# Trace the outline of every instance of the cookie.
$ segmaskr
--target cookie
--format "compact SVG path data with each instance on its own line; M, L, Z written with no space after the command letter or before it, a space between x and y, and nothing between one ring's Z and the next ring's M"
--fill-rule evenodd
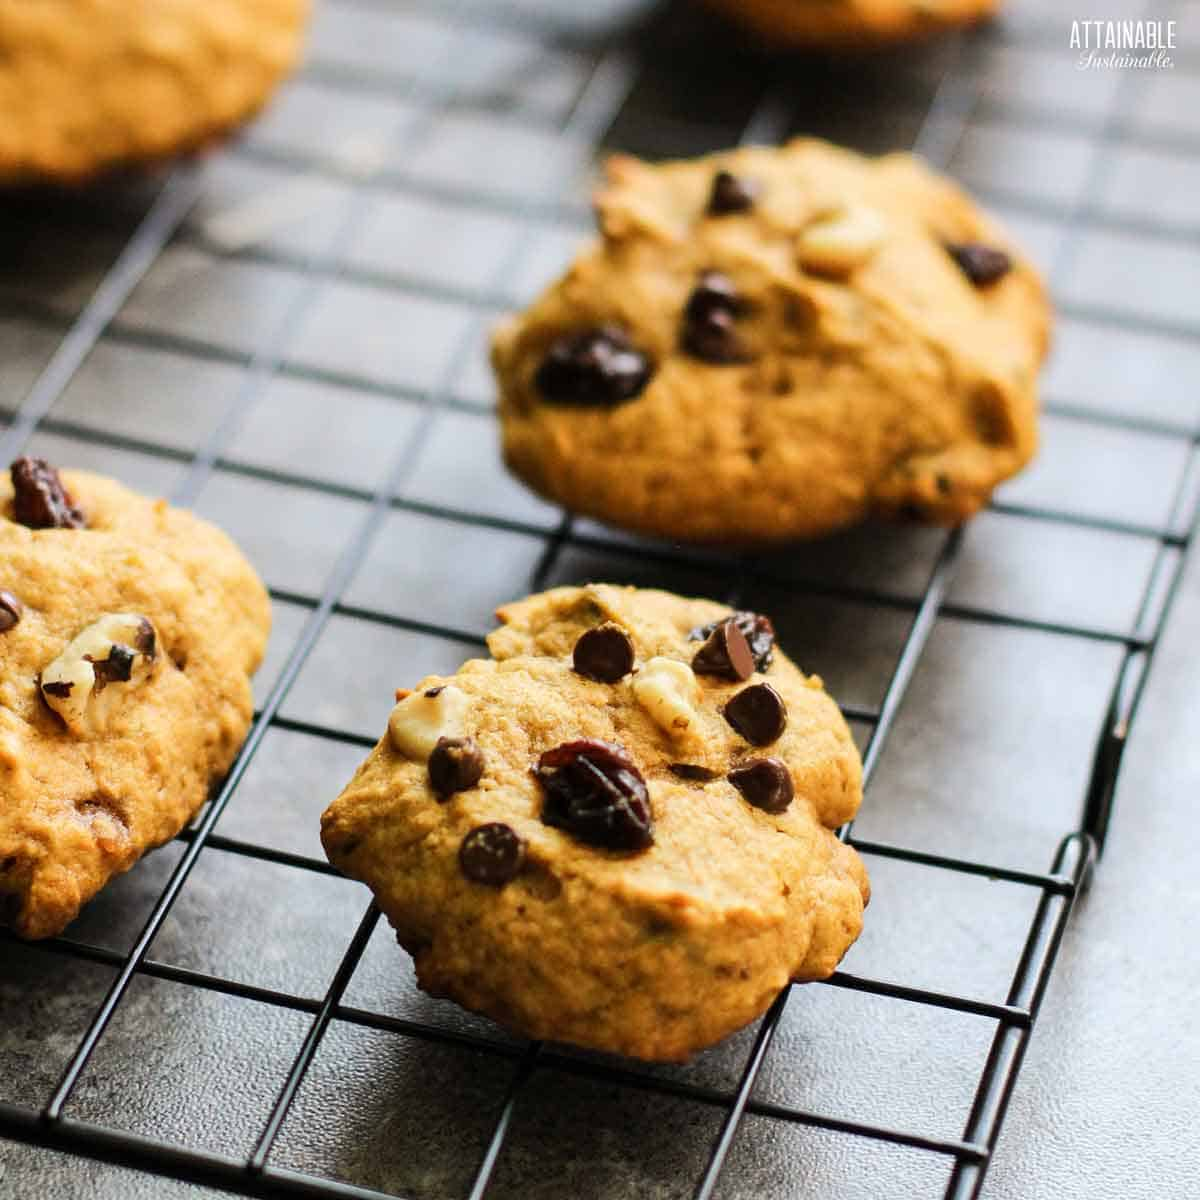
M207 0L203 3L160 0L22 0L0 5L0 182L78 181L119 165L158 159L200 146L242 122L263 104L280 80L294 67L302 47L309 0Z
M869 887L861 860L832 831L855 814L861 799L861 762L842 716L816 676L804 676L777 648L768 618L658 591L596 585L558 588L504 607L488 643L491 659L469 661L452 677L427 677L411 692L400 692L385 735L322 819L322 841L332 864L370 887L414 961L419 985L532 1038L552 1039L648 1060L682 1060L757 1018L788 981L827 978L859 932Z
M703 0L711 8L735 19L768 44L821 49L862 49L923 38L983 20L995 12L1000 0Z
M529 309L499 325L492 346L506 462L534 490L580 513L650 535L704 542L769 542L820 535L877 514L957 524L982 507L996 485L1019 469L1036 450L1036 375L1048 344L1050 311L1039 276L999 229L956 187L905 153L870 159L816 140L798 140L778 149L752 148L655 166L625 156L609 160L607 185L596 198L601 235Z
M57 472L40 460L19 459L0 486L0 841L0 921L28 939L56 935L110 878L130 868L144 852L169 840L191 819L234 759L248 728L253 708L249 677L262 658L270 623L269 597L250 567L225 534L191 514L135 494L109 479L81 472Z

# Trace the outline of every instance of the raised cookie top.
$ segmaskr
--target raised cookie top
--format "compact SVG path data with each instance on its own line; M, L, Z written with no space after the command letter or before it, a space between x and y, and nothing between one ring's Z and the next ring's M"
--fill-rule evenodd
M774 524L786 535L844 522L874 506L897 509L906 504L957 519L978 507L994 484L1026 460L1035 447L1036 373L1047 344L1049 315L1040 279L1024 257L958 188L904 153L873 160L811 139L776 149L746 148L695 160L652 165L624 156L612 159L596 204L601 236L529 310L498 328L493 347L509 461L538 488L596 514L657 533L768 537ZM703 470L708 502L700 512L687 480ZM621 463L622 488L605 486L603 463Z
M656 900L691 893L717 905L778 900L780 881L796 870L796 843L808 844L818 827L833 828L853 816L861 796L861 764L843 720L816 677L806 677L777 649L768 618L662 592L594 585L554 590L500 609L501 626L487 639L493 658L468 662L452 677L430 677L399 698L385 738L323 821L326 849L349 873L359 852L373 860L417 838L457 859L461 886L479 882L501 886L525 871L548 871L560 879L567 860ZM746 852L724 856L713 850L727 840ZM745 879L748 860L761 865L761 879Z

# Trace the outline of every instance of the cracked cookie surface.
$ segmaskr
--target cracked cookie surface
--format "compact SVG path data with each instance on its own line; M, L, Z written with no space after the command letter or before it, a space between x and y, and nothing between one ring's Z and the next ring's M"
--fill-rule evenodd
M185 4L168 0L22 0L0 5L0 182L77 181L119 165L157 159L203 145L252 115L299 59L309 0L213 0Z
M243 740L253 712L249 677L261 660L270 624L269 598L255 574L228 537L206 522L93 474L63 471L67 505L29 503L32 484L15 505L12 483L0 483L0 771L0 921L29 939L58 934L111 877L130 868L145 851L173 838L206 800L210 787L228 768ZM57 473L41 470L41 481L57 485Z
M860 49L923 38L984 20L998 9L1000 0L703 0L706 5L737 20L768 43L823 49Z
M853 816L861 800L861 763L842 716L816 677L805 676L773 645L769 622L715 603L648 590L592 585L554 589L499 609L502 625L487 639L492 658L469 661L453 676L427 678L400 696L385 735L322 819L322 840L331 863L369 886L415 963L419 984L522 1033L651 1060L681 1060L761 1015L786 982L827 977L859 932L869 888L862 863L832 832Z
M583 514L642 533L684 540L754 544L820 535L876 514L956 524L979 510L999 482L1015 473L1036 450L1036 376L1049 339L1050 310L1037 272L961 190L904 153L871 160L818 141L801 139L779 149L753 148L655 166L624 156L609 161L608 184L596 197L601 235L530 308L497 328L492 347L506 462L534 490Z

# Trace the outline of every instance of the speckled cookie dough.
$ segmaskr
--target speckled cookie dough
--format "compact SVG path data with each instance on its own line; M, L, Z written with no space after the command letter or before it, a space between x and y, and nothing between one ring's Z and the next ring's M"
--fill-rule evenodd
M412 692L400 692L385 735L322 819L322 840L332 863L369 886L414 961L420 985L525 1034L652 1060L681 1060L754 1020L789 981L828 977L859 932L869 887L861 860L832 832L855 814L861 799L861 762L840 712L816 676L805 676L777 648L768 618L658 591L593 585L555 589L500 609L501 626L487 639L492 658L467 662L454 676L424 678Z
M710 7L738 21L768 44L827 49L863 49L924 38L981 21L997 11L1001 0L703 0Z
M41 460L19 459L0 486L0 846L0 921L28 939L57 935L111 877L130 868L145 851L172 838L197 811L238 752L253 713L249 677L261 660L270 624L268 595L248 564L225 535L204 521L92 474L56 471Z
M877 514L957 524L979 509L997 486L1036 451L1037 374L1049 341L1050 311L1040 277L1000 230L956 187L904 153L872 160L812 139L775 149L751 148L656 167L628 157L612 158L597 207L601 235L529 309L499 326L492 342L506 462L530 487L578 512L643 533L685 540L754 543L820 535Z
M112 167L161 158L201 145L242 122L259 108L299 58L310 0L49 0L12 0L0 4L0 183L81 180Z

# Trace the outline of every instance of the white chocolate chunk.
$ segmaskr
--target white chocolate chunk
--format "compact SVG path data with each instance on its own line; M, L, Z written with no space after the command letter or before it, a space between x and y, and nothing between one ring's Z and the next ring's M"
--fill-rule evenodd
M149 619L138 614L111 614L102 617L87 627L41 672L40 685L44 699L74 734L89 734L103 731L114 708L123 703L130 689L143 682L153 670L157 656L157 633Z
M876 210L861 205L851 204L823 214L800 233L797 243L798 257L804 268L819 274L844 277L869 260L879 248L888 232L885 221Z
M392 744L398 752L415 761L426 761L440 737L461 737L465 734L464 722L470 707L468 694L453 685L445 685L412 693L395 705L389 718L388 727Z
M635 698L655 723L673 737L686 738L694 735L699 730L699 716L694 706L700 695L699 684L690 666L679 661L657 655L645 663L632 682Z

